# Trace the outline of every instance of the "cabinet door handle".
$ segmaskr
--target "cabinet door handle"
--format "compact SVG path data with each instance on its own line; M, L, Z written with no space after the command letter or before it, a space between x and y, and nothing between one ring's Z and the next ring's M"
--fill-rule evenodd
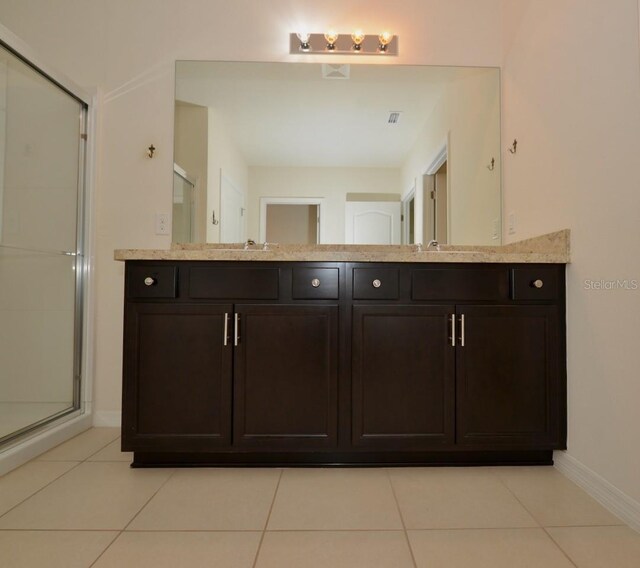
M451 324L451 346L454 347L456 346L456 316L455 314L451 314L450 318Z
M381 280L377 279L376 279L372 281L372 286L377 289L378 288L380 288L382 284Z
M238 346L240 339L239 325L240 323L240 317L238 313L237 313L235 314L234 315L234 346Z
M465 315L461 313L460 320L461 329L460 338L460 344L463 348L465 345Z
M223 346L227 347L228 343L228 328L229 314L225 312L224 317L224 328L223 335L224 333L223 342Z

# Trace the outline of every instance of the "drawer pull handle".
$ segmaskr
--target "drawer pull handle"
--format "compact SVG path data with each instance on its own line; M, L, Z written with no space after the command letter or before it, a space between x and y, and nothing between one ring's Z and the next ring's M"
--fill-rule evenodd
M377 279L376 279L372 281L372 286L377 289L378 288L380 288L382 284L381 280Z
M532 282L532 286L537 289L539 289L543 288L544 284L543 280L539 279L536 279L536 280Z
M312 287L317 288L320 286L320 281L318 278L314 278L311 282Z
M156 280L154 278L150 277L146 277L144 280L144 284L147 286L153 286L156 282Z

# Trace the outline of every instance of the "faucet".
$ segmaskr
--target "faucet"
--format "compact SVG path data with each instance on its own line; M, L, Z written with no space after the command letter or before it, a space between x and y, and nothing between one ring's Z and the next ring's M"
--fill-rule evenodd
M427 245L427 250L429 250L432 246L436 251L440 251L440 246L437 240L430 240L428 244Z
M423 252L423 244L421 243L415 243L415 252L419 253Z
M255 246L256 244L255 240L249 239L245 242L244 246L244 250L249 250L251 246Z

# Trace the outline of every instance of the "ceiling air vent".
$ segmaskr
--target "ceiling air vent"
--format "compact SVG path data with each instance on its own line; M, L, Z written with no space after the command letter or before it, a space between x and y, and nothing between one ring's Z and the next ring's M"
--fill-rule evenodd
M402 113L399 111L391 111L389 115L388 122L390 124L398 124Z
M322 64L322 75L324 79L350 79L350 64Z

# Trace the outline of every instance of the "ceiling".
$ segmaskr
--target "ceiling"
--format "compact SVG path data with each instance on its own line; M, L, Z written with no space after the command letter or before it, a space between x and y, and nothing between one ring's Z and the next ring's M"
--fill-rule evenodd
M401 167L443 92L447 82L454 81L465 75L486 71L482 68L466 68L356 64L348 66L349 79L324 79L322 63L267 63L179 61L176 68L176 99L214 109L213 125L220 119L249 166L362 167ZM392 125L387 122L391 111L402 111L399 123Z

